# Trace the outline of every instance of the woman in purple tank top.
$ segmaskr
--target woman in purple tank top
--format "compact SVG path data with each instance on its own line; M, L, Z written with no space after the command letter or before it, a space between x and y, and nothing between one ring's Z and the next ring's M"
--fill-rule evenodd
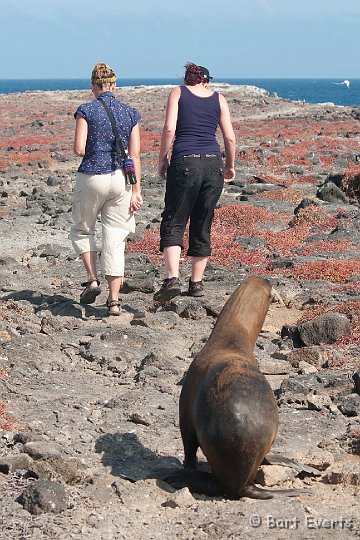
M228 182L235 178L234 162L235 156L235 137L228 106L224 96L209 89L210 74L206 68L188 62L185 67L184 86L174 88L171 92L168 101L165 124L162 133L158 172L160 177L166 180L165 207L162 216L160 231L160 249L163 253L166 275L161 287L154 295L155 301L166 301L180 293L179 267L180 255L183 248L183 236L189 220L189 248L186 254L191 257L192 269L188 290L189 296L204 296L203 275L211 252L210 233L215 207L223 189L224 180ZM221 150L216 138L216 132L218 125L221 129L225 150L225 164L223 163Z

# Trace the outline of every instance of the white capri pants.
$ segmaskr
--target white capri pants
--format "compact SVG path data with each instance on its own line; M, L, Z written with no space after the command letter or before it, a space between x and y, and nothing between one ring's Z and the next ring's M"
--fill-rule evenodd
M123 171L119 169L110 173L95 175L88 175L77 172L76 181L73 191L72 222L70 237L77 256L90 251L97 251L95 239L95 228L98 214L101 214L102 234L102 241L101 264L102 275L117 276L124 276L124 260L125 240L129 233L135 231L135 223L134 214L130 211L131 185L126 184Z

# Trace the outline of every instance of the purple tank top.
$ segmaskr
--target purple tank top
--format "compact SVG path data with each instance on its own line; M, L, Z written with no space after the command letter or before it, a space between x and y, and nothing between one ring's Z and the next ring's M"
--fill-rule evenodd
M178 116L173 149L172 158L176 158L191 154L212 154L221 155L220 148L215 136L216 130L218 126L220 118L220 108L219 95L216 91L210 97L200 97L195 95L185 86L181 86L181 93L178 108Z

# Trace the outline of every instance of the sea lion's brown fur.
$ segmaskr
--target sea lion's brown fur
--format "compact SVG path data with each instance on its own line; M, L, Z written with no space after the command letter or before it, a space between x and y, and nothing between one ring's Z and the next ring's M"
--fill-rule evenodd
M254 276L247 279L232 295L225 305L206 344L191 364L185 378L180 398L180 426L185 454L184 468L196 469L196 452L200 446L209 463L215 480L229 497L236 498L246 495L259 498L265 498L273 496L265 489L263 494L253 484L258 468L271 448L277 432L279 423L278 409L271 387L259 369L253 351L267 313L271 297L271 286L267 280Z

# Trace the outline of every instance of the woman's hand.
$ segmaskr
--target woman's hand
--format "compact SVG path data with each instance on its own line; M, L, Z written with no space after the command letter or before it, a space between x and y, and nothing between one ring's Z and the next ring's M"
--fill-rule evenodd
M158 174L161 179L164 180L166 179L166 175L167 169L169 165L167 158L166 157L163 161L159 162L158 169Z
M235 171L234 167L232 167L225 165L224 170L224 179L225 183L227 183L235 179Z
M140 209L143 203L143 199L140 191L133 191L131 195L130 206L130 210L133 212L135 212Z

